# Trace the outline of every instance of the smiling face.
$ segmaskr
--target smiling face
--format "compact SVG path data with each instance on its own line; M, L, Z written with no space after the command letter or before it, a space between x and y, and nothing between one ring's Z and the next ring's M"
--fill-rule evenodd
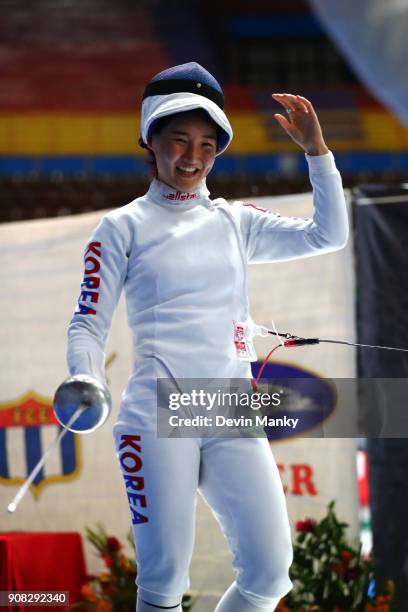
M165 123L164 127L154 133L149 143L149 147L154 153L157 169L157 178L172 187L183 192L193 191L207 175L214 164L217 142L217 130L215 124L200 111L192 111L179 114Z

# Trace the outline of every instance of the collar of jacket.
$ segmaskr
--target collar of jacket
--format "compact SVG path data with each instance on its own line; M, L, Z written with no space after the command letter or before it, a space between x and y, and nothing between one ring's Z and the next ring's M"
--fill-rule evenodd
M206 185L205 179L200 183L196 189L190 192L182 192L164 183L157 179L154 178L146 195L156 202L163 203L167 203L173 206L178 206L183 207L197 203L208 205L212 205L209 196L209 191Z

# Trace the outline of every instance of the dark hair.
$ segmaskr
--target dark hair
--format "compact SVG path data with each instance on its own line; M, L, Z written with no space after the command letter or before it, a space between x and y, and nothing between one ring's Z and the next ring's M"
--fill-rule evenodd
M187 111L183 111L162 117L154 122L150 135L150 139L155 135L159 134L171 121L181 116L193 114L197 115L210 123L216 128L217 136L217 143L219 140L221 129L210 117L206 111L201 108L197 108ZM153 152L140 136L138 143L141 148L148 150L149 156L145 161L150 167L151 173L153 177L157 178L157 168L155 156Z

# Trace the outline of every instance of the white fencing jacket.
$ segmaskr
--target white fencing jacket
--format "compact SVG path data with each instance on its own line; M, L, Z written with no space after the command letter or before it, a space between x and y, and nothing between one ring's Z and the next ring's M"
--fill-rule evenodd
M244 322L247 337L251 332L247 285L247 264L291 260L330 252L344 247L348 236L348 220L341 178L331 154L306 157L313 190L314 216L308 219L287 217L241 202L229 203L222 198L211 200L204 181L193 193L182 193L157 180L153 180L147 193L128 204L106 214L93 233L85 250L85 272L77 307L68 329L68 365L71 374L87 373L104 382L104 350L113 314L123 287L126 295L128 322L132 331L136 364L145 358L155 358L174 378L251 377L249 362L238 359L234 322ZM128 382L127 397L137 393L137 376L132 375Z

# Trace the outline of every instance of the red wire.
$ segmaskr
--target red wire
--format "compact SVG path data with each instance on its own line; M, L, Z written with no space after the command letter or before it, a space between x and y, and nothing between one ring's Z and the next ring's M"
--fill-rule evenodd
M258 383L264 369L270 357L278 348L282 346L282 344L278 344L269 352L267 356L264 360L260 368L257 376L256 379L252 379L251 382L253 391L257 392L257 383Z

